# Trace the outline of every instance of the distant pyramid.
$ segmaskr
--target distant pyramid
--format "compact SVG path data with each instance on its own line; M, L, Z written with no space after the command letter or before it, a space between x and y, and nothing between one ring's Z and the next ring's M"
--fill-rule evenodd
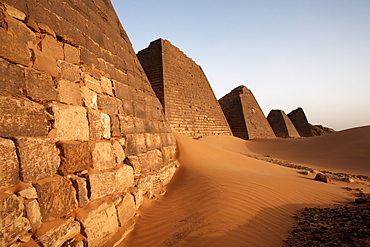
M264 115L260 107L252 93L247 87L243 86L239 86L223 97L218 100L229 124L234 136L244 139L269 138L274 138L276 137L270 125Z
M288 116L294 125L301 137L310 137L314 136L312 130L304 112L302 108L299 107L288 114Z
M289 118L285 113L283 110L271 110L267 117L267 119L269 122L276 136L279 137L285 138L292 137L301 137L293 124Z

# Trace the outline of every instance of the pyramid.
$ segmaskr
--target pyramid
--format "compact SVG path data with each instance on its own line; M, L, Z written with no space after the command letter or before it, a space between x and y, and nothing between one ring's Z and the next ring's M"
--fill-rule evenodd
M279 137L285 138L292 137L300 137L299 133L298 132L293 124L289 118L285 113L283 110L271 110L267 117L267 119L271 126L276 136Z
M195 138L210 135L218 135L222 134L231 135L231 131L225 117L209 83L201 67L195 63L192 59L186 56L183 52L166 40L159 39L150 43L149 47L143 50L139 51L137 55L152 86L156 94L164 109L166 117L170 123L173 130L182 134Z
M258 103L252 93L247 87L243 86L239 86L223 97L219 101L222 109L228 121L234 136L244 139L269 138L274 138L276 137L271 127L263 113Z
M300 107L298 107L298 108L289 113L288 116L294 125L301 137L310 137L314 136L310 125L302 108Z

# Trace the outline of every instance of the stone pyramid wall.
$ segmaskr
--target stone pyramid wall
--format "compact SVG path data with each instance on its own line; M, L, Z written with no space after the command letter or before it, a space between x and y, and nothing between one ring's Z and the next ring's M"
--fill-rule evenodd
M219 104L201 67L188 57L181 51L166 40L160 39L150 43L149 47L139 52L138 57L156 93L164 108L165 114L173 130L180 133L194 138L198 138L202 136L224 134L231 135L230 129L221 109Z
M271 110L267 117L267 119L271 126L276 136L279 137L285 138L292 137L300 137L300 136L295 127L289 118L285 113L283 110Z
M226 117L228 121L234 136L244 139L268 138L272 138L276 137L272 129L255 98L250 90L244 86L239 86L231 91L230 93L218 100Z
M39 0L0 0L0 224L0 246L7 246L13 243L26 242L28 246L37 243L43 246L60 246L67 241L72 242L70 246L100 246L120 230L119 235L133 228L132 218L146 196L150 197L168 183L177 168L175 141L169 124L165 119L162 108L133 50L130 42L117 17L109 0L79 0L75 1Z
M313 133L310 125L302 108L299 107L288 114L288 116L294 125L301 137L312 137L313 135Z

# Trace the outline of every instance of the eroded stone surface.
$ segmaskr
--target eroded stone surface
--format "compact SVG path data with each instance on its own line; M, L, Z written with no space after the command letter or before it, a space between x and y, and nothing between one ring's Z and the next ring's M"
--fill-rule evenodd
M75 177L72 178L72 183L75 188L77 192L77 198L79 207L83 207L87 205L89 202L90 201L88 195L89 197L89 192L87 186L87 182L85 178L75 176Z
M88 142L68 141L66 142L59 142L57 145L61 152L61 159L62 167L69 173L73 173L81 171L86 169L91 166L92 162L91 152L90 151Z
M63 141L64 140L77 140L84 141L89 139L89 131L88 122L86 114L86 109L82 107L78 106L70 106L58 104L50 104L50 110L54 117L55 121L53 125L53 129L55 130L55 139Z
M8 139L6 139L0 138L0 188L12 186L16 185L19 181L19 170L18 159L16 154L16 150L14 142Z
M26 138L17 138L16 143L20 164L20 169L21 177L22 181L26 182L30 182L45 178L51 176L56 173L60 163L59 151L56 147L55 143L50 139Z
M90 144L91 147L92 161L93 168L100 171L103 170L112 168L116 166L115 160L114 157L112 145L111 143L107 141L108 142L95 142Z
M66 215L72 210L77 208L76 193L70 181L62 176L56 176L37 181L34 185L36 188L42 216L42 221L44 222L56 219L61 218Z
M42 232L42 229L36 233L36 241L40 243L44 246L57 247L62 246L63 243L80 233L80 224L72 218L71 217L62 220L58 220L46 224L41 228L50 228L46 232Z
M37 193L34 187L30 186L32 187L29 187L25 189L19 191L18 194L22 197L26 199L36 199L37 197Z
M0 94L6 96L10 95L12 96L19 97L23 97L23 91L26 87L25 79L24 74L24 69L17 65L12 64L4 60L0 59Z
M121 226L122 226L128 222L135 214L136 212L136 208L134 200L134 197L130 194L126 194L123 199L121 203L117 206L117 210L119 222Z
M25 205L25 208L28 220L30 221L30 224L32 228L32 231L36 231L41 225L42 224L41 220L42 218L40 208L38 203L37 200L32 200Z
M27 92L27 96L35 100L57 100L58 98L58 92L51 76L51 75L38 71L30 69L26 70Z
M25 99L18 99L3 97L0 96L0 136L6 137L21 136L47 136L50 125L48 121L50 118L45 109L42 105L33 102Z
M77 218L81 223L86 234L89 246L93 247L97 247L101 246L111 237L117 232L118 228L118 223L116 209L113 203L101 202L91 203L91 210L85 211L87 210L79 209Z

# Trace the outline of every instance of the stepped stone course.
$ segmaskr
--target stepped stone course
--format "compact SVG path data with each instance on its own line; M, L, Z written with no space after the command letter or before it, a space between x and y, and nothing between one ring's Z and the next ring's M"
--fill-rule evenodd
M264 115L260 107L252 93L249 89L244 86L239 86L223 97L219 101L222 109L226 117L234 136L244 139L269 138L274 138L276 137L270 125Z
M279 137L285 138L292 137L300 137L300 136L295 127L284 111L280 110L271 110L267 117L267 119L269 122L276 136Z
M176 142L172 134L172 130L164 115L162 106L150 84L126 34L121 25L109 0L90 1L86 0L69 1L45 0L0 0L0 200L0 214L3 219L12 219L0 225L0 246L18 245L23 241L25 245L36 245L35 241L41 246L101 246L121 228L132 229L133 224L126 226L121 222L130 221L142 203L144 197L150 197L159 192L171 179L179 165L176 159ZM90 209L86 219L77 214L83 209ZM141 161L136 166L144 169L135 169L130 162L131 158ZM124 198L120 203L112 203L115 197Z
M206 77L201 67L176 47L166 40L159 39L150 43L149 47L141 51L137 54L140 61L156 94L164 109L166 116L174 131L196 138L209 135L217 135L222 134L231 135L231 131Z

